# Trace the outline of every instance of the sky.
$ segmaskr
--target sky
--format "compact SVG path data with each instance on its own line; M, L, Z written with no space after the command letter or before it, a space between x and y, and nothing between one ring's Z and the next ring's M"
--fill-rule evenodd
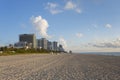
M43 37L46 38L51 41L57 41L61 44L62 44L64 48L68 51L68 50L72 50L74 52L120 52L120 8L120 4L119 6L120 0L0 0L0 46L9 45L7 44L18 42L20 33L21 34L29 34L33 33L36 34L37 38L38 39Z

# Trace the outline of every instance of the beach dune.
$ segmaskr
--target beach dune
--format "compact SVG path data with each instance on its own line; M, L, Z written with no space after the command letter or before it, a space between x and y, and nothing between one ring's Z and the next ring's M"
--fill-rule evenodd
M57 54L59 55L51 54L30 54L26 55L20 55L4 56L0 56L0 80L120 80L120 56L109 56L86 54Z

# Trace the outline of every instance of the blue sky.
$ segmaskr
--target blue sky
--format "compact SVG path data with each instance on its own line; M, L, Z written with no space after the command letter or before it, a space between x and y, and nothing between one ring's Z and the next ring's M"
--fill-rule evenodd
M6 45L10 43L13 43L18 42L18 36L19 34L30 33L35 33L37 36L37 38L45 37L52 41L56 40L65 46L66 50L71 50L75 52L92 51L120 51L120 8L120 4L119 6L120 0L0 0L0 45ZM38 22L35 21L37 20Z

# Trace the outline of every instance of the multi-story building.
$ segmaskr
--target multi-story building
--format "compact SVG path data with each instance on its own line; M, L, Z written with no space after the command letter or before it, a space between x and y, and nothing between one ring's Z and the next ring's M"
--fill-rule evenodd
M36 38L35 34L23 34L19 35L19 42L27 42L28 44L32 44L32 48L36 48Z
M42 38L38 40L38 47L40 47L47 50L48 48L48 40L46 38Z
M58 45L57 47L58 42L54 41L52 45L52 50L57 51L58 51Z
M42 46L42 40L41 39L37 39L37 48L40 48L41 50Z
M47 44L48 49L47 47L48 50L52 50L52 42L50 41L48 41L48 46Z
M54 42L49 41L45 38L37 39L36 41L36 37L35 34L22 34L20 35L19 36L19 43L16 43L15 46L18 47L23 47L28 46L30 48L40 48L41 49L42 48L47 50L60 51L64 51L63 47L61 46L63 45L59 45L58 47L58 42L54 41Z

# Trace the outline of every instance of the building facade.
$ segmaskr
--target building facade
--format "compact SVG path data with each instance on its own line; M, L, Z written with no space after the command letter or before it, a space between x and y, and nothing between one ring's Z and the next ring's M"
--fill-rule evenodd
M26 48L28 45L28 43L26 42L18 42L14 44L14 48Z
M36 48L36 38L35 34L23 34L19 35L19 42L27 42L28 44L32 44L32 48Z
M42 40L41 39L37 39L37 48L40 48L41 50L42 46Z
M57 51L58 51L58 42L54 41L52 45L52 50Z
M50 50L51 52L52 48L52 42L50 41L48 41L48 50Z
M48 42L49 41L45 38L41 38L40 43L40 45L42 48L47 50L48 46L47 48Z

